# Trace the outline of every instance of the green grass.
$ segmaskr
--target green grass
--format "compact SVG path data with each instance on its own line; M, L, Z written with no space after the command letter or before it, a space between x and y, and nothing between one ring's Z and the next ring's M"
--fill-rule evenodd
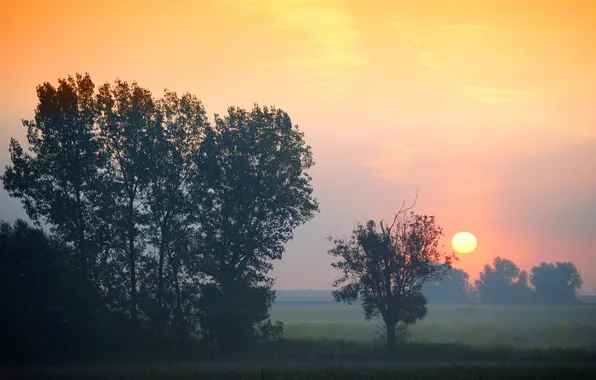
M511 346L519 349L534 348L581 348L596 349L596 306L547 307L437 306L429 308L428 317L416 325L411 327L409 341L435 343L455 343L481 347L498 346ZM282 320L285 325L285 335L286 339L311 340L342 340L362 342L371 342L379 338L379 321L366 322L360 308L355 306L330 306L328 307L279 307L272 310L272 318Z

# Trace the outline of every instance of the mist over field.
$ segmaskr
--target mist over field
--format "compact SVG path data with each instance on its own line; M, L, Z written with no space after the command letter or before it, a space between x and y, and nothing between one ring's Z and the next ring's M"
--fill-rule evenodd
M547 348L596 348L596 303L571 306L527 306L461 305L443 302L430 303L428 316L416 324L403 339L410 342L427 343L453 343L483 347L500 346L522 349ZM319 339L382 343L378 321L365 321L361 306L334 303L331 291L287 290L277 292L277 300L273 305L271 312L272 318L282 320L285 326L285 336L290 339L315 340Z

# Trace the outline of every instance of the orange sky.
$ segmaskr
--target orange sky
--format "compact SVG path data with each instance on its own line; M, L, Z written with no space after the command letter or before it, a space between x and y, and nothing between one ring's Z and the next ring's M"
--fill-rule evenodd
M80 72L89 72L96 83L116 79L135 80L158 95L163 88L193 93L203 100L210 114L223 111L230 105L249 107L254 103L275 105L287 111L304 132L315 156L314 186L322 211L313 221L298 229L284 259L275 266L278 288L330 288L334 274L329 265L327 236L348 235L356 222L390 217L404 199L411 200L420 185L417 211L436 215L449 238L458 230L469 230L479 238L478 251L462 257L458 265L474 277L496 254L513 259L525 270L543 260L573 260L580 269L588 291L596 287L596 126L596 3L590 0L494 1L227 0L165 1L4 1L0 6L0 165L9 164L8 143L10 136L24 140L25 131L18 120L31 117L36 103L35 86ZM19 205L0 191L0 216L7 220L23 214Z

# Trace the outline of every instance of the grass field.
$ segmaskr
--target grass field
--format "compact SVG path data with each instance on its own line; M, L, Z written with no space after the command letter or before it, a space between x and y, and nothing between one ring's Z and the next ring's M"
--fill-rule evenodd
M596 349L596 305L583 305L568 307L458 306L430 306L427 317L418 324L411 328L409 341L414 342L445 343L454 343L485 347L490 346L509 346L522 349L531 348L579 348ZM274 307L271 312L272 318L282 320L285 325L285 338L290 339L321 340L342 340L362 342L371 342L379 338L378 321L366 322L359 306L294 306Z
M372 379L431 379L492 379L596 379L596 304L571 307L498 307L476 306L430 306L427 318L411 329L409 344L400 346L395 358L387 358L382 342L378 342L378 321L366 322L359 307L331 304L293 306L289 303L271 308L271 317L284 322L286 340L269 344L239 356L219 357L210 352L193 353L182 361L163 364L150 360L141 360L138 365L126 361L119 364L58 365L45 367L0 368L0 378L39 379L126 379L130 380L179 379Z

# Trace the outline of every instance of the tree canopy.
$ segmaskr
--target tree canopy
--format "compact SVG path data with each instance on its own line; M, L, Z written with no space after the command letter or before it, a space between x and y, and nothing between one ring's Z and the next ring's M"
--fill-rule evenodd
M452 268L451 267L441 279L436 280L432 279L424 283L422 291L429 303L444 303L467 304L474 302L474 290L469 281L469 274L462 269Z
M533 267L531 273L530 281L535 290L537 302L551 304L573 304L578 302L577 295L583 284L582 278L574 264L570 262L562 262L550 263L542 262L539 266Z
M519 269L513 261L499 257L496 257L493 261L493 266L485 265L484 271L480 273L480 278L476 282L476 286L479 296L483 303L498 304L526 304L531 302L531 290L528 283L528 276L526 272Z

